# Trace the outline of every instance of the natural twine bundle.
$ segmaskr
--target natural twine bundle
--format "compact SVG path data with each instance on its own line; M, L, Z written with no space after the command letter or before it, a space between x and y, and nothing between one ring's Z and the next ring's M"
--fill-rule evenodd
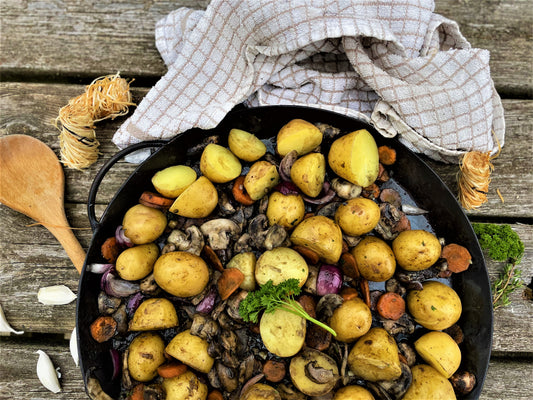
M117 74L100 77L87 86L84 93L70 100L68 104L60 109L59 114L55 121L55 125L60 131L60 148L61 162L70 168L79 169L86 168L96 162L99 152L99 142L96 138L95 123L107 119L112 119L127 114L130 106L135 105L131 100L131 95L128 82Z

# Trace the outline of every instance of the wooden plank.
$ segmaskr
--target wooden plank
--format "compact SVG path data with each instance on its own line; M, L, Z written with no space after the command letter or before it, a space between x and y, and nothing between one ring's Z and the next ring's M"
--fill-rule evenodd
M488 202L478 209L467 213L474 218L499 217L532 218L533 214L533 145L529 134L533 129L533 101L525 100L504 100L506 123L506 140L501 154L493 162L495 168L489 190ZM69 99L83 93L85 87L78 85L63 85L16 83L1 83L0 122L0 136L19 133L32 135L42 140L59 155L58 131L51 123L57 116L59 109L67 103ZM101 155L97 163L87 170L81 171L65 169L66 181L66 202L85 202L93 179L99 169L118 150L111 141L112 135L125 119L121 118L114 121L105 121L97 124L97 136L101 143ZM121 184L133 170L135 166L120 161L107 175L99 190L98 203L105 203L109 201ZM457 179L458 165L438 163L423 157L445 182L453 193L457 193ZM132 88L135 101L139 102L147 92L147 88ZM505 200L503 204L496 193L497 188Z
M143 0L103 0L99 2L70 0L52 2L5 0L0 5L0 22L2 26L2 52L0 56L0 69L4 78L15 79L25 78L42 79L88 78L120 71L126 76L156 78L164 74L166 69L155 46L154 27L156 22L173 10L183 6L204 9L209 0L190 0L147 2ZM531 63L533 55L532 32L530 28L533 20L529 0L479 1L436 0L436 12L458 22L463 33L473 46L491 50L491 72L497 88L506 94L523 96L532 93L533 79L531 72Z

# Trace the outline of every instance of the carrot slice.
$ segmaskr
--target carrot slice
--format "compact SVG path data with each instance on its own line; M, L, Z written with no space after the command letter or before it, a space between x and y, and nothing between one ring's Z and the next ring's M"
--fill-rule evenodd
M316 318L316 303L314 299L309 295L304 295L306 294L299 296L298 301L302 307L312 318Z
M110 339L115 334L117 327L117 323L112 316L101 316L94 321L90 326L90 332L93 339L100 343L104 342Z
M110 263L115 263L120 253L120 249L116 239L115 237L111 237L107 239L106 239L102 245L101 248L101 253L104 258L105 259Z
M184 364L176 362L172 362L161 365L157 369L157 374L163 378L173 378L179 376L187 371L188 367Z
M448 265L448 270L452 272L457 273L467 270L471 263L472 262L470 253L466 248L460 245L452 243L445 246L444 247L440 256L445 259Z
M346 253L342 253L338 263L338 265L342 270L345 275L351 278L355 279L359 279L360 275L357 265L355 257L349 252L344 252Z
M359 282L362 295L364 301L366 305L370 308L371 308L370 292L369 288L369 284L367 280L363 278L361 278Z
M246 206L251 205L255 202L254 201L245 190L244 185L245 176L240 176L235 179L234 184L232 188L232 194L236 201Z
M132 392L130 396L129 395L128 400L144 400L144 384L139 384L134 387Z
M299 245L295 245L291 248L296 251L302 256L311 264L317 264L319 260L319 255L314 251L304 246Z
M203 248L201 253L202 257L208 261L208 264L220 272L224 272L224 268L220 259L213 249L208 245L206 243Z
M344 301L352 300L352 299L360 297L359 296L357 290L353 288L349 287L346 287L341 290L340 294Z
M149 207L166 210L174 203L174 199L170 199L156 193L148 191L144 191L139 199L139 203Z
M383 164L386 165L391 165L395 163L396 161L396 151L390 147L388 146L383 145L378 148L379 161Z
M405 312L405 302L403 298L398 294L393 292L387 292L379 297L376 307L378 314L384 318L392 320L398 320Z
M375 199L379 198L380 193L380 189L377 184L374 183L362 189L362 191L361 196L367 198L371 199Z
M279 382L285 377L286 371L286 367L284 362L272 360L267 360L263 366L263 372L266 380L273 382Z
M222 300L226 300L228 298L237 290L244 280L244 275L239 269L235 268L226 268L222 273L217 283L218 292Z
M218 390L212 390L207 397L207 400L224 400L223 394Z

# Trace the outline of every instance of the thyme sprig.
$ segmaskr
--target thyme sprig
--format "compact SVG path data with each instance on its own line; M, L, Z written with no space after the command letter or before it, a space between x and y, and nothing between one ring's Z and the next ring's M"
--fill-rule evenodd
M516 267L516 264L508 263L501 272L499 278L492 284L493 302L493 309L495 310L501 307L507 306L511 303L510 294L516 290L520 289L523 285L521 278L521 270Z

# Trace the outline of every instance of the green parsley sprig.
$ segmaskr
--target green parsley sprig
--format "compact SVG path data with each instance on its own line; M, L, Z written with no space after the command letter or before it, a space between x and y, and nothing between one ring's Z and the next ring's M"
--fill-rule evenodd
M289 279L275 286L271 279L259 289L249 293L245 299L240 302L239 309L239 313L243 320L248 322L257 323L261 312L271 313L280 308L304 318L328 331L335 337L337 333L329 326L311 317L294 297L299 295L301 291L297 279Z

